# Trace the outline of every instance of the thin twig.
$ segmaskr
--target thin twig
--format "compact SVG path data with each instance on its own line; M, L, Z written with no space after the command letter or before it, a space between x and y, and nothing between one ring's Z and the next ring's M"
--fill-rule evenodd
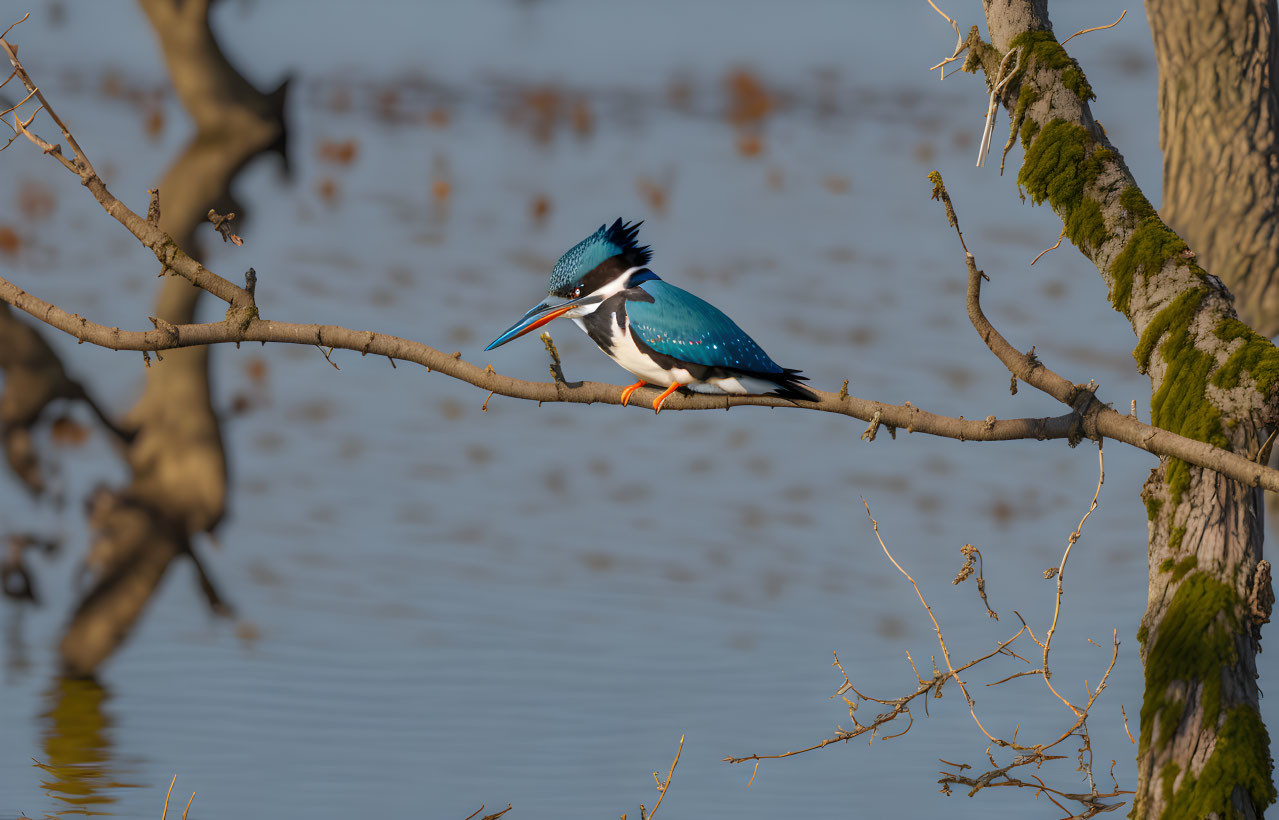
M835 743L845 742L874 731L902 714L909 712L908 705L916 698L938 690L945 681L950 679L950 674L938 672L930 679L923 679L916 670L918 685L914 692L896 699L881 699L865 695L854 687L836 655L834 665L843 673L844 683L837 692L836 697L846 691L853 691L860 699L894 707L891 711L878 715L872 723L864 725L856 722L851 713L854 706L850 705L850 717L854 720L855 728L847 731L838 726L835 735L811 746L783 753L769 754L753 754L741 757L724 757L723 761L731 764L772 759L781 759L820 749ZM1000 654L1014 654L1006 648L1025 631L1024 627L1011 637L999 643L994 650L959 667L954 671L962 672ZM908 652L907 657L914 669L914 663Z
M1030 264L1032 266L1047 253L1058 248L1065 236L1065 228L1063 227L1058 239L1054 245L1041 252L1034 258Z
M0 44L27 90L35 94L42 105L24 122L15 118L14 128L45 153L51 155L68 170L75 174L103 208L154 253L164 267L177 273L236 308L253 308L253 298L243 289L213 273L178 248L172 238L154 225L149 224L110 193L67 125L54 110L19 60L14 45L0 37ZM60 130L63 138L73 153L72 157L64 156L60 145L51 144L27 128L40 110L45 110Z
M658 773L654 771L653 776L657 784L657 788L659 792L659 798L651 811L646 814L643 805L641 805L641 820L650 820L655 815L663 800L668 788L675 769L679 761L685 736L681 734L681 737L678 748L667 775L665 781L658 780Z
M0 299L83 341L118 350L158 351L190 346L248 341L317 344L375 354L412 361L499 394L539 402L620 403L622 387L586 383L538 384L489 373L428 346L388 335L331 326L269 322L259 318L252 293L215 274L179 250L168 237L111 195L90 170L79 174L98 202L157 256L162 265L232 305L227 321L181 327L181 340L166 331L119 331L83 319L28 294L0 277ZM1279 472L1237 454L1148 425L1111 409L1090 395L1083 410L1074 406L1078 392L1069 382L1041 365L1033 369L987 322L983 338L1015 376L1071 406L1073 413L1049 419L1007 419L995 421L946 417L928 413L908 404L891 405L840 394L820 394L818 402L801 405L772 396L672 395L664 409L717 409L745 405L815 409L870 421L878 411L884 424L893 434L899 428L968 441L1078 439L1080 412L1097 435L1116 439L1161 457L1173 457L1254 486L1279 492ZM935 198L940 193L950 203L939 174L933 173ZM970 319L979 289L970 279ZM979 275L969 253L971 272Z
M13 24L12 24L0 35L0 39L6 37L11 30L18 25L26 21L30 15L30 11L19 20Z
M1080 715L1080 710L1057 692L1051 683L1051 672L1049 666L1049 655L1052 639L1056 629L1060 613L1063 590L1063 579L1066 566L1071 550L1080 537L1084 524L1098 505L1099 494L1104 480L1104 459L1103 442L1098 442L1099 470L1099 477L1093 497L1088 509L1070 536L1056 573L1057 588L1052 622L1046 633L1043 645L1043 661L1044 679L1050 688L1076 715Z
M1064 46L1071 39L1076 36L1087 33L1111 28L1119 24L1127 13L1125 8L1115 22L1107 25L1084 29L1072 34L1060 44Z
M177 775L176 772L171 781L165 800L161 820L165 820L167 816L167 810L172 790L176 782Z
M22 106L36 94L38 89L33 89L18 103L0 112L0 117L14 111Z
M928 69L931 73L932 70L939 70L939 79L944 80L945 75L944 66L957 60L966 50L965 42L956 21L947 15L931 0L927 0L930 6L939 14L949 22L956 35L957 39L956 45L952 55L933 66Z
M979 729L993 742L1001 746L1008 746L1008 742L994 736L987 731L975 713L975 704L964 683L952 665L949 650L943 638L940 626L930 607L912 576L906 572L890 553L878 531L878 525L869 509L868 502L863 498L863 503L873 526L874 532L884 552L897 569L911 582L922 604L930 616L950 675L954 679L964 695L969 706L972 717Z

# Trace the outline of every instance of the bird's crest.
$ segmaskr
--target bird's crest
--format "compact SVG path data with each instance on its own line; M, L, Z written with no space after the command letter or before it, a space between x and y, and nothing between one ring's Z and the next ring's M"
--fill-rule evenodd
M610 226L601 225L597 231L576 245L561 257L552 271L549 288L549 293L565 293L584 276L603 262L615 256L620 256L627 267L645 266L652 257L650 246L637 246L636 238L642 221L632 224L625 223L619 218Z

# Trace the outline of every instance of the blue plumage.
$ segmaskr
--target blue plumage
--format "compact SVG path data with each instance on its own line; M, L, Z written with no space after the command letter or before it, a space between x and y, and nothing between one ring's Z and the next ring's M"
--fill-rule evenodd
M779 374L785 372L760 347L757 343L723 312L700 298L660 279L653 279L638 286L652 297L654 301L630 300L625 304L631 327L641 340L656 351L678 360L709 367L721 367L760 373Z
M573 285L602 263L613 257L620 256L625 258L629 266L644 266L651 260L652 254L648 246L638 246L635 240L641 223L626 224L619 218L610 226L601 225L597 231L580 242L563 255L554 267L551 274L548 293L567 296Z
M729 317L709 303L663 280L646 267L652 256L650 248L636 243L640 223L628 224L619 219L610 226L602 226L562 256L551 273L548 298L527 313L485 349L493 350L562 316L574 320L609 357L641 380L622 391L621 402L624 406L634 392L647 384L666 388L652 403L657 412L672 393L682 388L698 392L741 395L768 394L792 400L819 401L819 396L802 384L806 379L799 371L780 367Z

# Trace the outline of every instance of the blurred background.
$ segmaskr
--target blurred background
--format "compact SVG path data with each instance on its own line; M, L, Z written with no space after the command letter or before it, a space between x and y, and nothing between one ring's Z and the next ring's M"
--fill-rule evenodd
M906 434L859 441L864 425L841 417L756 408L656 416L642 408L541 406L494 396L405 364L310 348L226 346L208 358L214 465L191 476L228 475L217 514L186 521L155 565L155 591L120 650L94 648L91 680L65 678L78 627L102 586L102 511L111 499L146 497L145 465L79 402L53 401L28 432L39 477L0 474L0 534L57 544L22 554L38 603L1 603L0 814L156 816L171 775L197 817L462 816L514 804L513 817L613 817L657 800L650 772L667 769L682 733L688 739L662 810L672 816L1051 816L1026 793L937 794L937 758L983 765L985 743L953 688L897 740L836 745L753 769L720 759L806 747L849 724L832 650L862 692L889 699L915 688L906 651L925 667L937 648L926 612L876 543L861 501L869 502L885 540L934 605L957 662L990 650L1022 613L1037 631L1051 619L1054 584L1047 580L1098 481L1095 448L1051 443L967 444ZM144 214L148 189L210 145L227 109L192 110L203 86L231 88L271 129L212 174L212 195L177 174L161 202L208 266L236 282L253 266L264 317L371 329L412 338L520 378L547 379L547 353L534 337L485 355L483 347L540 297L556 257L606 220L643 218L657 273L719 305L785 366L803 369L816 387L968 417L1059 415L1060 406L1027 388L1010 397L1007 374L967 325L962 254L925 177L943 171L970 247L989 276L985 308L1007 337L1077 383L1097 379L1104 399L1148 417L1149 383L1134 372L1132 335L1093 267L1068 245L1029 263L1057 239L1061 222L1017 198L1018 147L1000 178L1001 117L988 167L973 167L987 102L981 78L926 72L954 49L954 32L926 3L494 1L336 5L223 1L194 41L161 32L136 4L42 3L12 35L28 68L118 197ZM1153 458L1111 444L1101 500L1069 562L1053 680L1078 696L1106 670L1112 628L1122 643L1119 662L1089 724L1100 787L1133 785L1136 725L1143 682L1135 633L1146 601L1145 512L1138 495ZM0 271L24 289L109 326L146 328L161 287L154 258L100 210L74 178L21 140L0 157ZM1093 109L1154 202L1159 182L1154 60L1140 7L1115 28L1070 43L1099 97ZM137 418L165 363L90 347L41 327L54 355L111 419ZM1001 659L970 675L983 723L1024 742L1056 739L1072 719L1038 679L982 686L1026 667ZM630 383L574 326L551 326L568 378ZM1115 20L1114 2L1070 2L1052 8L1058 37ZM250 89L189 66L177 94L170 71L215 41ZM966 542L982 548L993 622L969 584L951 586ZM243 248L223 243L202 217L204 198L237 212ZM982 19L977 0L943 5L964 31ZM212 613L188 547L233 615ZM1087 790L1068 760L1046 779L1065 791ZM216 303L180 306L216 320ZM1274 657L1261 655L1263 681L1276 673Z

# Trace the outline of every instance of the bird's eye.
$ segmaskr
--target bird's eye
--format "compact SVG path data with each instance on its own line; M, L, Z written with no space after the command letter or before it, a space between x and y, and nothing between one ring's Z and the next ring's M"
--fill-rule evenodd
M582 294L582 290L581 286L577 286L574 290L572 294L573 298L579 298Z

